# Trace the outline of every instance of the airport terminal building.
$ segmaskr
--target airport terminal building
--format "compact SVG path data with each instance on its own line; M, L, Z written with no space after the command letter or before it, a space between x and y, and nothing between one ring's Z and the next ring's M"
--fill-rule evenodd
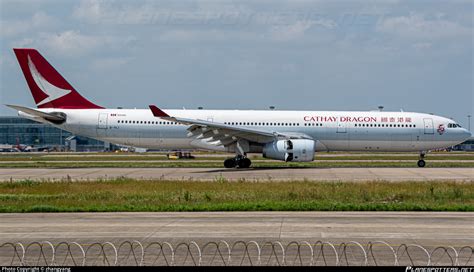
M474 152L474 137L471 137L466 141L460 144L453 147L453 150L460 151L470 151Z
M47 124L44 124L20 117L12 116L0 116L0 145L3 149L7 149L11 146L16 146L20 145L31 146L35 149L41 150L58 151L106 151L111 150L112 146L108 143L85 137L73 135L69 132L59 129Z

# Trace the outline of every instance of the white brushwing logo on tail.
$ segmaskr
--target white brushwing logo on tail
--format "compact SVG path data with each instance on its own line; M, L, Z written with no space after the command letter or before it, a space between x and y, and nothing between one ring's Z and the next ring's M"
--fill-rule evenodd
M32 61L29 55L28 56L28 66L30 70L32 76L36 84L48 97L37 103L37 107L60 98L72 92L71 91L71 90L59 88L59 87L53 85L46 80L39 72Z

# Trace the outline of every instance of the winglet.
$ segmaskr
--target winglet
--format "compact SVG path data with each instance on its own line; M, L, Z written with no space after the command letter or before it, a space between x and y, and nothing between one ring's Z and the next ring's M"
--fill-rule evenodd
M150 108L152 112L155 117L170 117L170 116L160 109L154 105L149 105L149 109Z

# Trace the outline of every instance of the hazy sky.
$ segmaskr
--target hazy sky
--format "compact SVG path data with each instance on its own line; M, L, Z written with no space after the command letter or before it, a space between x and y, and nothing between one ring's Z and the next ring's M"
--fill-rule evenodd
M197 108L264 109L271 105L281 109L322 110L372 110L383 104L387 110L401 110L434 113L454 118L466 126L468 114L472 114L474 105L473 70L473 27L474 1L405 1L399 0L363 1L163 1L18 1L0 0L1 18L0 22L1 70L0 103L35 106L12 50L13 46L37 48L81 94L100 105L110 107L145 108L152 103L164 108ZM15 115L14 111L0 105L0 115Z

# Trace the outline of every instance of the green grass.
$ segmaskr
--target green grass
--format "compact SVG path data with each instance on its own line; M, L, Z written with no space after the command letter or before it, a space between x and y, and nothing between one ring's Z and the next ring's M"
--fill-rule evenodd
M40 182L28 181L0 183L0 212L92 212L159 211L474 211L474 182L405 182L399 183L377 182L312 182L302 181L280 182L229 182L224 178L218 178L212 182L172 181L153 180L145 181L126 179L119 179L108 181L62 182Z

